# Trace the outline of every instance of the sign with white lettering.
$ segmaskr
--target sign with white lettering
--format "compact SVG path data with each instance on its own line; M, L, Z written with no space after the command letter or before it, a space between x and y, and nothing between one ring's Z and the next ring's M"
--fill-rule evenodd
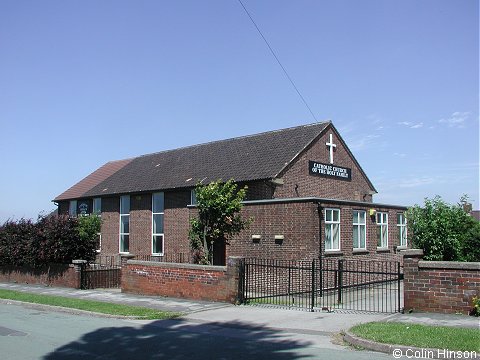
M324 177L331 177L340 180L351 181L351 169L334 165L329 164L325 164L312 161L309 161L309 174L312 175Z
M88 214L89 207L87 202L80 202L78 206L78 213L82 215L84 215Z

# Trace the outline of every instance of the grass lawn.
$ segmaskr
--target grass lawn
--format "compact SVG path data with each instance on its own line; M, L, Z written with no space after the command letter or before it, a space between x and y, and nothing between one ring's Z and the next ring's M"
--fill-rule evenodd
M375 341L376 342L389 344L411 346L421 348L429 348L480 352L480 329L476 329L439 326L432 326L395 322L373 322L357 325L350 329L350 332L359 337Z
M6 290L0 289L0 298L32 303L63 307L88 311L118 316L126 316L133 317L137 319L170 319L178 317L182 315L181 313L163 311L141 307L103 302L99 301L87 300L48 295L32 294L18 291Z

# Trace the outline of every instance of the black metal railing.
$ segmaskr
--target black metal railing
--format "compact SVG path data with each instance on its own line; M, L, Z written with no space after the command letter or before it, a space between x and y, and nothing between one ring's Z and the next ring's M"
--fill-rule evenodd
M153 255L136 255L134 259L135 260L146 261L159 262L182 263L189 263L193 260L191 254L187 253L171 253L173 254Z
M399 262L388 261L332 259L316 259L309 261L296 261L253 259L245 259L244 270L243 298L246 303L267 304L305 309L312 311L321 309L331 311L337 309L387 313L401 311L401 289L403 277Z

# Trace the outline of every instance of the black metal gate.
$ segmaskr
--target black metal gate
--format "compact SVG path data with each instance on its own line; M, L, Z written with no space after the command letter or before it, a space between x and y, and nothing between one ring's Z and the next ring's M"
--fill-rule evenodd
M390 261L336 259L317 259L310 261L293 261L254 259L245 259L244 266L243 299L246 304L270 304L279 306L300 308L312 311L321 310L333 311L337 309L373 312L393 313L402 311L402 285L403 276L399 262Z
M111 257L107 257L97 258L97 262L90 264L86 264L82 267L81 276L81 289L110 288L121 288L121 267L119 258L113 256Z

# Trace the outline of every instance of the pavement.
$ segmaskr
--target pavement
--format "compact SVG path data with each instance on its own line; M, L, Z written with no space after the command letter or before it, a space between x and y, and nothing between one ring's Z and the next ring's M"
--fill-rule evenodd
M15 290L30 293L53 295L101 301L147 307L167 311L180 312L184 314L181 318L181 322L175 325L175 320L166 320L166 322L157 322L157 326L184 326L193 324L201 325L202 331L213 333L217 331L231 332L233 337L246 337L247 333L243 333L240 324L276 331L287 338L295 340L309 341L322 348L339 349L338 334L346 332L353 326L357 324L375 321L397 321L411 323L472 328L480 328L480 318L463 315L427 313L394 314L374 313L365 313L352 311L312 312L279 308L268 306L249 306L191 300L136 295L123 293L118 289L106 289L82 290L34 285L10 283L0 283L0 289ZM383 350L370 347L372 350L388 352L392 349Z

